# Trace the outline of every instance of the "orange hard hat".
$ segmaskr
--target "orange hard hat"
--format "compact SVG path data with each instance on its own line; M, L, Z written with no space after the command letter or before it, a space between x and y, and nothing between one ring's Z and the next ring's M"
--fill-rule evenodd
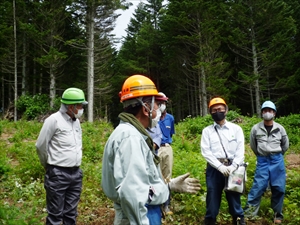
M148 77L141 75L132 75L126 79L119 94L120 98L120 102L135 98L147 96L157 96L158 92L155 85Z
M224 101L225 100L219 97L217 97L212 99L211 99L209 103L209 108L211 108L211 106L218 104L222 104L226 106L227 106L226 102Z

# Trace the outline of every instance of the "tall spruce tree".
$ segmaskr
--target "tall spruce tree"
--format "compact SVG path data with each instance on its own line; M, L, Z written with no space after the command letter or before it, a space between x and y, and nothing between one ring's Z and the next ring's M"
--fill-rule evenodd
M140 73L148 76L152 78L160 89L159 80L163 73L162 61L162 57L160 34L160 24L159 26L160 19L164 12L163 0L149 0L145 3L140 3L135 11L134 15L131 19L127 29L127 35L121 48L119 52L118 58L119 58L123 68L124 74L129 74Z
M275 86L277 90L282 90L276 97L280 115L286 115L290 113L299 113L298 107L300 103L299 94L300 96L300 91L299 87L300 81L300 70L298 64L299 64L300 56L300 16L299 12L300 8L300 2L292 0L287 0L285 1L293 10L293 14L292 16L295 21L297 28L297 33L291 38L291 42L295 42L295 47L290 51L288 55L283 58L281 62L282 67L277 73L278 82ZM285 104L288 102L290 104Z
M279 74L277 74L278 69L282 67L282 62L286 56L292 52L294 48L294 44L292 40L296 33L295 21L292 17L293 12L292 8L283 1L279 0L275 0L265 1L261 0L253 1L248 0L244 1L239 0L237 1L226 1L228 17L227 21L229 32L228 42L231 49L239 59L239 76L238 78L242 88L248 87L246 95L250 97L244 98L253 102L253 107L252 112L255 112L257 116L260 116L260 106L262 100L271 98L276 101L276 90L275 86L278 79ZM244 91L241 87L240 92Z
M66 62L68 57L67 52L63 50L63 46L64 34L69 15L66 11L67 4L67 0L62 1L60 0L55 0L50 1L35 2L35 12L37 16L34 19L35 28L39 36L36 40L37 48L39 51L39 56L37 56L35 60L44 68L48 75L46 79L49 83L49 87L50 107L53 108L56 95L57 81L58 78L63 75L62 67ZM40 73L40 79L44 79L43 75L44 74Z
M114 13L116 9L129 7L125 0L79 0L73 2L72 6L74 14L85 28L85 33L87 38L85 43L78 43L78 40L74 40L69 44L75 45L79 48L87 50L87 87L88 113L88 121L93 122L94 118L94 97L96 96L99 98L97 102L100 106L104 104L105 112L106 108L107 101L102 101L105 99L110 99L104 96L110 92L109 84L109 80L112 73L107 71L108 65L113 55L112 43L114 42L114 38L110 33L113 29L115 20L119 16Z
M174 0L170 0L167 13L163 21L163 30L168 48L164 48L166 53L172 62L169 63L173 76L178 76L178 80L179 90L186 90L183 92L178 92L178 96L177 101L183 98L188 100L187 105L183 108L189 108L189 113L194 116L197 115L205 115L208 113L207 108L207 103L209 98L216 95L226 96L229 92L225 84L228 76L227 71L228 64L225 61L226 55L220 51L221 41L221 34L222 22L219 16L221 14L220 7L221 1L206 1L192 0L186 1Z

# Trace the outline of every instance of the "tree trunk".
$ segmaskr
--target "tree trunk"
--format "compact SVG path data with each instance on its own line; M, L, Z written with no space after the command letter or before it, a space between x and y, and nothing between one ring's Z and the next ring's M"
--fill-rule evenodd
M26 36L24 31L23 36L23 48L22 65L22 95L25 95L26 93Z
M1 109L4 116L5 106L5 102L4 104L5 99L4 94L5 94L4 85L4 76L2 73L2 89L1 87L2 91L2 94L1 92L2 96L2 104Z
M250 95L251 109L251 115L254 115L255 113L255 109L254 105L253 96L252 86L251 84L249 89L250 91Z
M50 94L49 92L50 96L50 108L52 109L54 106L55 97L56 93L56 83L55 76L52 66L50 68Z
M201 67L202 71L201 87L202 99L202 105L201 103L202 108L202 112L201 116L204 116L208 114L207 98L206 83L206 76L205 71L203 67Z
M88 61L87 75L88 89L87 87L88 97L88 120L89 122L93 122L93 108L94 102L93 104L94 98L94 2L92 2L87 12L87 21L88 41L88 57L87 61Z
M255 89L255 99L256 111L257 117L260 117L261 112L260 111L260 90L258 74L258 62L256 48L254 41L252 41L252 45L253 63L253 74L258 78L255 81L254 87Z
M14 120L16 123L17 119L17 104L18 94L17 75L17 45L16 22L16 7L15 0L13 2L13 10L14 28L14 77L15 75L14 84L14 103Z
M193 102L194 106L194 111L193 116L197 116L198 114L198 104L197 89L197 85L195 81L194 88L194 104ZM198 75L199 77L199 74L197 74ZM198 73L198 71L196 72Z
M42 94L42 85L43 81L42 83L43 75L42 70L40 67L40 71L39 82L39 94Z
M191 102L191 92L188 84L188 80L186 77L186 83L187 95L188 107L189 105L188 110L188 114L191 115L192 115L192 111L191 106L192 105Z
M203 101L202 96L202 82L201 82L203 74L203 69L201 66L198 70L199 75L198 78L198 90L199 102L198 100L199 104L198 108L199 110L199 114L197 114L198 117L198 115L202 116L202 99Z

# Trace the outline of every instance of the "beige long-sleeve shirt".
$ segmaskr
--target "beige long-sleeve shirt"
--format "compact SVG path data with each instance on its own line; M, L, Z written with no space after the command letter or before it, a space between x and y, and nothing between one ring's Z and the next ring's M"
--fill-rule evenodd
M82 132L79 120L77 118L74 122L68 114L67 115L61 107L60 111L53 114L46 119L41 130L38 138L36 144L36 149L41 163L45 168L47 164L54 165L64 167L69 167L80 166L82 158Z

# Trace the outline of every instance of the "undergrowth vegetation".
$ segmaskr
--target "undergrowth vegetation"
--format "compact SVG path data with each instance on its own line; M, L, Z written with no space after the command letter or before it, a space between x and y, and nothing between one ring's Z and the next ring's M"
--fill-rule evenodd
M39 225L44 224L46 213L45 191L43 185L44 169L40 164L35 148L35 141L43 124L35 121L28 121L9 122L1 119L0 124L0 224L14 225L31 224ZM200 142L202 129L213 122L209 115L204 117L187 118L176 125L176 134L173 139L174 160L173 177L190 172L192 177L200 179L202 188L197 195L173 193L171 206L175 214L166 217L165 224L169 225L200 224L205 214L205 197L206 193L205 174L206 162L200 153ZM113 129L112 125L107 123L98 121L93 123L82 123L83 135L83 155L82 168L84 172L83 190L78 208L79 212L78 224L106 224L96 222L99 217L107 217L107 215L96 213L99 208L113 209L113 203L105 197L101 189L101 170L102 156L105 143ZM300 224L300 182L299 165L291 167L287 161L287 176L286 195L284 205L285 224ZM248 179L246 186L246 193L242 195L242 204L245 205L247 198L247 194L251 187L255 170L256 159L249 146L249 138L251 127L261 119L240 116L237 112L231 111L227 116L227 120L237 122L243 129L245 136L245 161L249 163L247 171ZM300 139L300 115L292 115L275 119L285 127L290 139L291 146L287 153L299 155ZM270 191L267 191L262 199L258 219L250 224L272 224L272 217L273 213L270 207ZM231 224L231 219L224 194L218 219L219 224Z

